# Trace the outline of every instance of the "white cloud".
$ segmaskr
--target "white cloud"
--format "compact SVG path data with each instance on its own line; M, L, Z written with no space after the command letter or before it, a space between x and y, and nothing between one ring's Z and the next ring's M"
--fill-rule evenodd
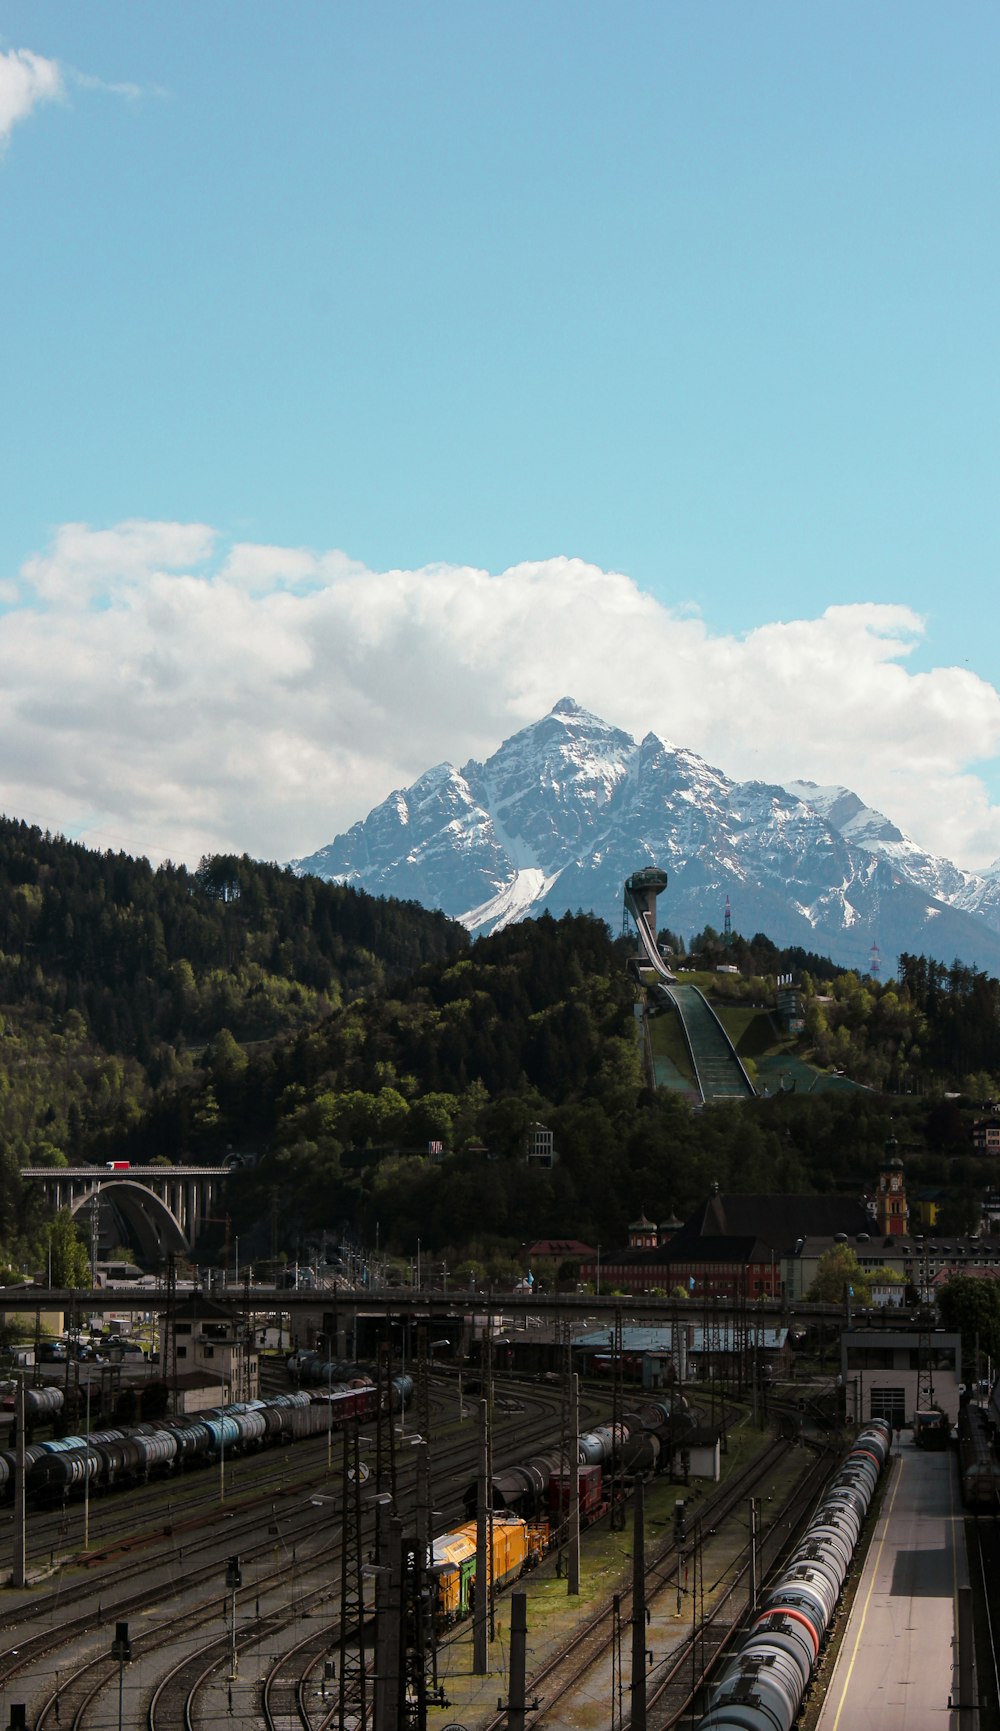
M1000 818L976 770L1000 751L1000 695L967 669L909 673L906 656L924 635L923 620L906 608L875 604L830 607L817 618L765 624L743 638L711 635L699 617L663 607L626 577L570 558L523 564L497 575L465 566L372 572L339 552L226 543L209 525L132 521L102 531L70 523L0 593L21 600L0 617L0 727L4 741L0 802L6 811L100 844L187 861L218 847L283 859L326 843L391 791L442 759L480 758L566 693L637 736L651 730L694 749L736 777L845 782L931 848L970 866L1000 856Z
M166 523L138 519L125 521L109 530L95 530L82 523L69 523L59 527L49 553L29 558L21 572L38 596L47 602L86 605L96 596L105 598L123 585L146 579L157 570L178 571L206 562L215 545L216 533L205 525Z
M29 115L40 102L62 98L66 90L58 63L23 49L0 51L0 145L6 142L14 126Z
M112 82L36 54L28 49L0 50L0 149L6 143L15 124L27 117L41 102L65 98L69 87L120 97L133 103L150 96L163 97L168 93L158 86L140 86L131 82Z

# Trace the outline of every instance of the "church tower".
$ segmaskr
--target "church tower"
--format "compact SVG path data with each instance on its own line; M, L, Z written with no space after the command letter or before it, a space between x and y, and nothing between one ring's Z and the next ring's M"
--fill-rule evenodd
M897 1154L898 1145L893 1137L886 1142L885 1157L879 1175L876 1209L877 1229L882 1236L904 1236L908 1231L908 1215L902 1159Z

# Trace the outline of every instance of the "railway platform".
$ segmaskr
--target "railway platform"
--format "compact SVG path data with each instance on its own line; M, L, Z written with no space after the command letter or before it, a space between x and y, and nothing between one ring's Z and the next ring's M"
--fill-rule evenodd
M914 1448L910 1431L904 1431L891 1456L891 1473L843 1639L828 1679L816 1731L972 1731L979 1722L971 1705L959 1712L957 1620L958 1590L969 1582L956 1459L952 1451L930 1452Z

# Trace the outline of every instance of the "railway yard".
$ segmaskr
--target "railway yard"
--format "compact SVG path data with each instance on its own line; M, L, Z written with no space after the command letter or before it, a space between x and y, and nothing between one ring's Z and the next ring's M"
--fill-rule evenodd
M454 1379L435 1373L421 1392L420 1405L376 1423L370 1393L349 1421L313 1395L315 1415L290 1443L257 1420L258 1447L229 1446L114 1490L55 1495L43 1472L26 1521L27 1586L3 1589L0 1653L3 1710L35 1731L129 1727L194 1731L223 1723L281 1731L375 1728L378 1646L372 1623L391 1514L409 1534L425 1531L434 1607L422 1628L402 1707L384 1723L482 1731L524 1726L663 1731L671 1725L746 1726L787 1731L803 1706L812 1722L850 1639L848 1611L835 1609L841 1580L856 1581L877 1519L879 1562L892 1555L889 1513L915 1510L913 1495L897 1496L900 1473L933 1473L945 1531L923 1528L918 1548L951 1553L952 1575L897 1567L862 1604L870 1647L881 1601L890 1624L922 1597L934 1604L947 1675L934 1700L934 1724L998 1726L994 1602L1000 1573L995 1508L970 1509L963 1535L956 1454L928 1455L877 1424L855 1442L753 1423L748 1407L732 1406L720 1481L685 1482L677 1411L634 1394L632 1471L625 1473L607 1387L584 1386L579 1407L580 1483L594 1485L582 1541L579 1594L567 1593L568 1534L552 1513L567 1435L566 1396L562 1387L497 1377L493 1385L491 1487L493 1542L521 1542L511 1577L526 1611L526 1705L522 1713L512 1670L511 1593L495 1595L486 1664L476 1664L475 1539L464 1536L483 1457L475 1394L460 1417ZM977 1718L962 1701L948 1607L969 1580L975 1590ZM769 1663L784 1667L780 1707L729 1717L726 1700L743 1701L760 1668L762 1639ZM853 1703L849 1722L909 1731L924 1724L915 1695L867 1720ZM0 1546L13 1555L16 1516L10 1503L0 1506ZM826 1572L834 1552L839 1578L816 1609L814 1576ZM634 1650L645 1670L643 1711L634 1711ZM281 1410L283 1366L264 1405Z

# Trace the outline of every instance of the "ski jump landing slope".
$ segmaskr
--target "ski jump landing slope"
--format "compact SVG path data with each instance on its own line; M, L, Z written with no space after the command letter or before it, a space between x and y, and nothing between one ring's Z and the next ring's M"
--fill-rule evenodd
M721 1022L697 986L680 982L667 967L643 916L627 885L624 892L626 908L635 925L646 960L656 973L660 990L678 1012L698 1086L704 1103L726 1100L741 1100L754 1097L755 1090Z

